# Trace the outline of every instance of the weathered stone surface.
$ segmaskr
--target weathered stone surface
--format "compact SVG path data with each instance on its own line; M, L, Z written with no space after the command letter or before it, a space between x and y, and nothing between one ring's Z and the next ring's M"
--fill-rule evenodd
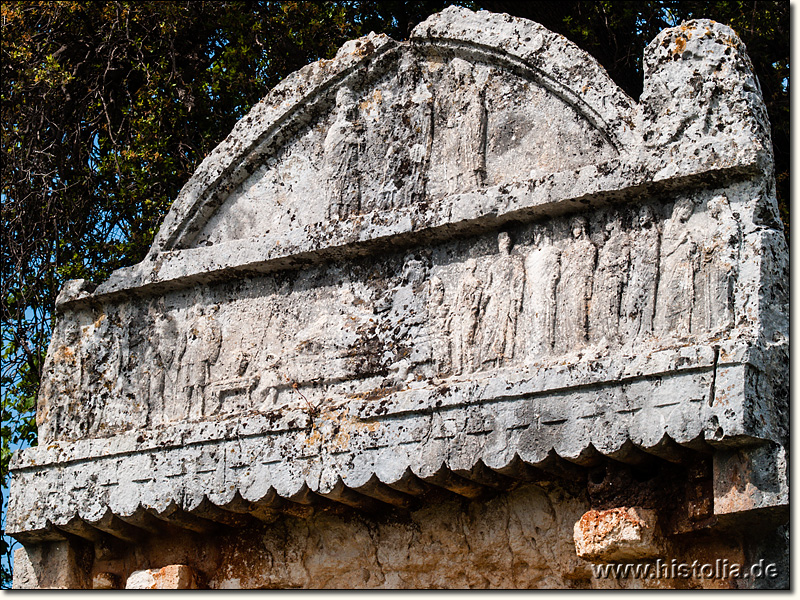
M319 508L303 518L285 516L276 522L255 527L203 536L188 531L149 539L136 547L136 552L96 561L94 569L117 572L124 580L135 571L154 570L162 564L185 564L204 577L202 586L213 589L294 588L335 589L483 588L523 588L623 589L676 587L693 588L736 587L736 582L728 580L705 580L695 577L678 581L647 579L594 577L590 562L577 557L573 540L573 524L590 508L585 496L555 485L522 484L507 493L471 502L445 493L406 514L390 518L340 512L333 507ZM692 534L665 541L662 557L690 563L694 560L713 563L716 558L725 557L731 562L745 563L741 547L729 538Z
M739 162L758 162L771 176L772 164L769 122L759 86L743 43L731 29L715 22L701 19L686 22L677 27L664 30L646 49L644 55L644 89L640 101L641 110L640 133L644 150L649 156L645 159L654 171L654 179L672 177L680 173L690 161L696 166L719 168Z
M105 590L118 589L120 588L118 577L113 573L101 572L94 575L92 581L92 589L99 590Z
M24 547L15 550L14 555L13 589L41 589L42 587L39 582L36 571L33 566L29 557L28 552Z
M737 448L783 448L788 443L788 255L775 201L769 123L744 47L730 28L702 19L663 32L644 53L644 92L638 104L621 92L592 58L534 22L451 7L417 26L407 43L373 35L346 43L334 59L306 66L273 89L204 161L180 193L146 259L99 284L69 281L61 292L37 410L40 444L15 457L7 530L29 545L75 535L96 544L108 538L138 544L167 524L200 534L307 514L322 501L373 513L408 509L443 489L472 500L546 477L583 481L588 470L608 460L639 467L662 462L689 465L717 451L716 466ZM720 485L709 476L697 488L677 532L709 526ZM773 484L785 481L785 462L777 461ZM775 494L752 505L789 501Z
M55 542L44 543L16 549L14 554L13 589L81 589L91 587L91 580L88 574L91 562L91 550L72 544L65 540Z
M604 561L638 560L646 558L655 558L664 555L664 546L655 510L635 508L619 508L602 511L592 510L584 514L574 526L574 536L576 551L579 557L589 560Z
M774 445L766 445L757 447L722 451L714 455L714 511L716 515L738 526L752 527L767 526L774 522L783 522L788 518L789 502L789 489L787 477L786 454L784 447Z
M136 571L129 576L126 582L125 589L198 589L196 580L191 568L186 565L171 565L158 569L152 569Z

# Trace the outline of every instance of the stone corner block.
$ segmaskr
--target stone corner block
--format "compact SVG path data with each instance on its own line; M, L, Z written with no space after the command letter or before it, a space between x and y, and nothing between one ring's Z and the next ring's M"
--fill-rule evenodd
M24 546L14 552L13 589L85 589L89 587L87 561L88 557L81 547L76 547L66 541L61 541Z
M788 520L789 504L789 487L787 477L787 460L785 447L775 444L766 444L761 446L717 451L714 455L713 466L714 501L714 512L721 524L729 523L759 527L764 523L764 519L784 522Z

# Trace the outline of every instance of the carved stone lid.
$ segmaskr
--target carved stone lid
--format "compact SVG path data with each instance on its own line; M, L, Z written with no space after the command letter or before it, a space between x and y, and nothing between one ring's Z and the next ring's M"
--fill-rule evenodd
M102 283L68 282L61 293L37 411L41 444L16 456L6 531L24 541L55 539L67 532L91 539L100 532L130 540L166 521L201 532L218 523L235 526L329 500L368 510L406 506L437 486L469 498L525 481L559 477L582 482L588 469L607 459L644 465L650 460L680 463L689 455L748 444L785 443L787 435L788 257L775 203L768 121L744 46L728 27L702 19L662 32L644 53L644 92L638 105L618 88L596 62L565 39L527 20L451 7L420 24L406 43L373 34L345 44L334 59L307 65L272 90L204 161L181 191L145 260Z

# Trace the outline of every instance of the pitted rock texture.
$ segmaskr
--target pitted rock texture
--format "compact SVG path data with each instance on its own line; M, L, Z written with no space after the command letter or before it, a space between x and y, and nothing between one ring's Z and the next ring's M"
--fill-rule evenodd
M284 589L289 588L334 589L524 589L528 588L571 589L655 589L662 588L707 589L736 587L736 581L693 578L675 580L595 577L590 562L577 557L573 541L573 527L589 505L584 495L553 484L537 485L523 484L508 493L474 501L443 494L402 516L385 514L373 516L344 514L334 506L315 510L306 517L285 517L275 523L232 532L207 535L178 531L159 537L155 536L138 545L136 552L119 553L95 561L92 570L116 573L119 581L125 581L132 573L178 563L189 565L203 589ZM738 563L745 562L741 540L703 535L690 536L666 543L661 556L690 563L694 560L713 563L719 556Z
M740 256L745 250L738 206L718 189L685 195L667 206L648 203L595 211L590 217L558 217L537 225L506 227L506 231L384 254L380 263L368 258L311 266L290 277L284 272L184 289L141 301L90 305L60 321L53 337L39 413L44 441L106 437L127 430L153 429L171 423L222 418L239 414L268 413L282 408L307 409L345 398L383 398L401 389L432 389L447 382L488 376L497 369L533 371L564 362L577 365L593 358L651 353L688 345L719 347L755 333L746 302L750 299L740 275ZM761 190L740 186L741 195L756 194Z
M638 466L652 460L683 463L689 455L788 442L788 255L775 200L770 139L764 106L743 45L728 27L702 19L665 31L646 49L644 91L638 105L614 85L596 61L556 34L522 19L451 7L417 26L407 43L373 35L346 43L334 59L306 66L272 90L204 161L180 193L145 260L99 284L69 281L61 292L36 412L41 444L15 457L7 531L30 544L64 537L136 539L162 522L200 533L301 512L319 499L362 510L407 509L434 489L473 499L547 476L583 481L587 470L609 459ZM753 506L782 507L783 496L765 493Z
M184 565L170 565L157 570L151 569L136 571L129 576L126 582L125 589L198 589L194 574L188 566Z
M603 511L591 510L584 514L575 525L574 530L575 545L578 556L585 559L599 561L613 561L638 560L664 556L664 549L656 511L638 508L616 508Z

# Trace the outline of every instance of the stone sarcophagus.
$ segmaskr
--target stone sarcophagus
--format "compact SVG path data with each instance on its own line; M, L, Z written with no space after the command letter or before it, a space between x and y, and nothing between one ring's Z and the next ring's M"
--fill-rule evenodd
M786 457L788 426L788 253L776 206L769 125L757 82L742 44L730 28L702 19L663 32L644 52L644 93L638 103L625 95L589 55L533 22L452 7L420 24L406 43L375 34L346 43L334 59L307 65L270 92L205 160L181 192L143 263L116 272L102 285L69 281L61 293L38 406L39 444L15 457L7 531L28 546L67 538L137 540L165 524L198 532L275 520L327 501L363 511L408 510L436 488L474 499L523 481L582 480L599 465L710 464L703 493L691 489L661 525L668 535L741 518L786 516Z

